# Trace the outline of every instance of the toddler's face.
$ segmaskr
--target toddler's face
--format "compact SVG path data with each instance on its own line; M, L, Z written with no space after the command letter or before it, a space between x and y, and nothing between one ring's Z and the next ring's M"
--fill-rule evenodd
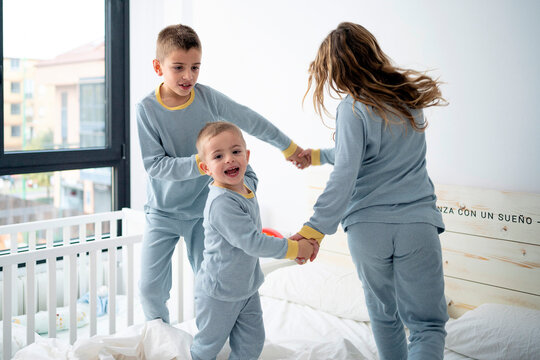
M247 150L243 138L233 131L225 131L207 140L204 146L204 158L202 162L202 167L204 171L214 179L215 185L231 189L232 191L242 192L244 187L244 176L249 160L249 150Z
M192 48L187 51L182 49L173 50L167 55L163 61L154 60L154 68L157 74L163 77L165 87L164 91L170 92L170 95L175 95L181 98L189 98L191 90L197 82L201 61L202 52L197 48Z

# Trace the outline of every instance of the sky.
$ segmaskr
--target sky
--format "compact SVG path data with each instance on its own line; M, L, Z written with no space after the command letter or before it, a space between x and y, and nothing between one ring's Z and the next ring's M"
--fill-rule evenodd
M51 59L62 53L78 47L84 44L104 38L104 21L105 9L103 0L3 0L3 45L4 57L11 57L41 59Z

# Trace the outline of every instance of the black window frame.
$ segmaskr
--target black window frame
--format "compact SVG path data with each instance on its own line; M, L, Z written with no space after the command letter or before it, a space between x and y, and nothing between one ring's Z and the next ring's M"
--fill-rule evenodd
M116 210L130 206L130 196L129 135L130 131L129 94L129 0L104 0L105 6L105 87L106 101L105 108L107 123L107 147L96 149L91 148L51 150L5 152L4 143L4 106L0 106L0 175L8 175L70 170L104 167L111 167L113 176L112 183L112 209ZM3 59L3 2L0 0L0 59ZM0 97L4 103L4 70L2 61L0 65Z

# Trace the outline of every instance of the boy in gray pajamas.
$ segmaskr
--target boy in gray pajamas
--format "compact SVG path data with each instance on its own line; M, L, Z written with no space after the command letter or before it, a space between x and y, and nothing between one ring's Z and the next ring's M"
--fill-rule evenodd
M221 93L209 87L197 83L202 54L200 40L192 28L182 25L174 25L164 28L158 35L155 59L153 65L156 74L163 77L163 82L137 105L137 119L140 144L144 166L148 175L147 200L145 207L146 221L142 250L140 289L143 308L147 320L159 318L169 323L169 313L166 306L171 286L171 257L180 235L184 238L190 263L196 274L200 266L204 245L204 236L202 224L203 210L208 192L208 185L211 179L198 168L198 159L195 142L200 129L208 122L227 120L233 122L246 132L273 145L282 151L286 159L294 162L302 169L308 162L297 156L302 150L276 127L259 114L244 106L240 105Z
M195 287L196 321L199 332L195 335L191 350L193 359L215 359L228 337L231 349L230 359L257 359L261 353L265 337L260 300L258 290L264 279L259 262L259 257L287 258L291 259L310 258L318 244L313 240L302 240L297 242L289 239L273 237L263 234L258 204L255 194L258 180L252 169L248 166L249 154L240 129L233 124L226 122L209 123L201 130L197 142L197 147L200 158L200 169L213 178L204 210L205 247L201 267L196 276Z

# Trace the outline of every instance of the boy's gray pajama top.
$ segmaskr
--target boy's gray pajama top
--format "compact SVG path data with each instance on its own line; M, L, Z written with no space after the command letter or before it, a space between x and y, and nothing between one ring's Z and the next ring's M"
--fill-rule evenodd
M184 238L189 260L195 273L200 266L204 244L204 237L202 225L203 211L211 178L199 171L197 152L195 144L199 131L207 122L226 121L234 123L247 133L275 146L288 158L296 149L296 145L275 126L259 114L248 108L235 102L223 94L207 86L196 84L187 103L174 108L168 107L162 103L158 88L146 96L136 107L138 132L144 167L148 175L146 211L146 224L142 252L142 266L140 286L141 298L145 315L148 320L160 318L168 323L169 317L166 304L171 286L171 256L180 235Z

